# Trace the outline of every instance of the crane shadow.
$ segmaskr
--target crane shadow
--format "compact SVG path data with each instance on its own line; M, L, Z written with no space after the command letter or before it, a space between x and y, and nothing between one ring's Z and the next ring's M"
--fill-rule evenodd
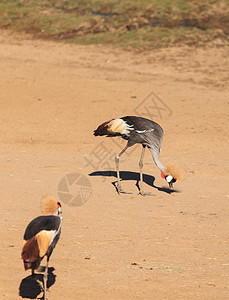
M180 192L178 190L172 189L165 187L161 187L157 186L154 184L155 180L155 177L147 174L143 174L143 182L152 187L153 188L157 189L159 191L169 194ZM136 181L136 185L139 190L140 190L139 185L140 178L140 174L137 172L124 171L120 171L120 177L122 181L128 180L132 180ZM91 173L90 172L89 176L96 176L113 177L117 177L115 171L96 171ZM117 181L112 182L112 183L118 193L116 185Z
M21 298L34 299L43 299L44 297L37 298L38 296L42 291L43 294L43 281L44 277L43 274L35 274L33 278L32 275L25 277L21 282L19 288L19 296L23 297ZM48 275L47 288L51 287L55 282L56 280L56 275L52 273L55 269L53 267L49 267L51 268L48 268Z

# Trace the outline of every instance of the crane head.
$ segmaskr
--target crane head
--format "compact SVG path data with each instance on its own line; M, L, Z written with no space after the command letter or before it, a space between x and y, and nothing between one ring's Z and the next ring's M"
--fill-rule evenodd
M161 177L165 179L168 183L169 184L169 188L173 188L173 183L177 182L176 181L175 177L174 179L172 175L164 175L163 171L162 173L161 171Z
M61 205L60 202L57 202L58 210L58 215L62 213Z

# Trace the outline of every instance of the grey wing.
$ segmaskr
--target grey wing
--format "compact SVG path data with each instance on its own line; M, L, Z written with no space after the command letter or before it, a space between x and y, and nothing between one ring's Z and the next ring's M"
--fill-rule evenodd
M134 145L136 143L140 143L151 148L155 148L159 150L160 150L162 144L163 138L163 134L160 134L160 136L157 132L151 131L153 132L133 132L131 135L131 139L128 140L128 145L129 147Z
M136 143L140 143L145 145L149 147L157 148L159 151L163 140L163 130L161 126L155 122L144 118L132 116L133 117L126 117L122 118L130 125L134 125L134 130L130 133L131 138L129 138L128 143L128 147L132 146Z
M139 133L140 135L142 134L144 139L146 140L145 144L149 147L158 148L156 149L160 150L162 144L163 138L163 129L157 124L155 125L158 125L153 127L152 131L149 130L143 133Z

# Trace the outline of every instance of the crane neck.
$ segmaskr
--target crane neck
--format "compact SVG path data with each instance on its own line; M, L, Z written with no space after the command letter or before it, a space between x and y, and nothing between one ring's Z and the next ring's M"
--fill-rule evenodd
M156 148L158 147L152 147L154 148L149 147L149 149L152 155L154 161L157 166L160 170L162 172L165 174L166 172L166 167L161 163L159 159L160 149Z

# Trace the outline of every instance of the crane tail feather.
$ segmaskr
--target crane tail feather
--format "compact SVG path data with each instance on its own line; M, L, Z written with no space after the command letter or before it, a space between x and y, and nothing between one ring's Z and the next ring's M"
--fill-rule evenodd
M97 136L107 135L108 136L120 136L124 135L125 136L129 136L130 133L133 129L134 131L133 125L134 124L130 125L125 121L121 118L117 118L119 119L113 119L109 121L103 123L95 130L94 131L94 135Z
M112 120L108 121L107 121L98 126L99 127L95 130L94 130L93 134L94 132L94 136L99 136L108 135L109 133L108 128L109 130L110 125L109 127L109 124Z
M28 240L29 241L24 242L24 247L23 245L21 256L23 260L25 270L33 268L34 264L39 260L39 249L36 237L34 237Z

